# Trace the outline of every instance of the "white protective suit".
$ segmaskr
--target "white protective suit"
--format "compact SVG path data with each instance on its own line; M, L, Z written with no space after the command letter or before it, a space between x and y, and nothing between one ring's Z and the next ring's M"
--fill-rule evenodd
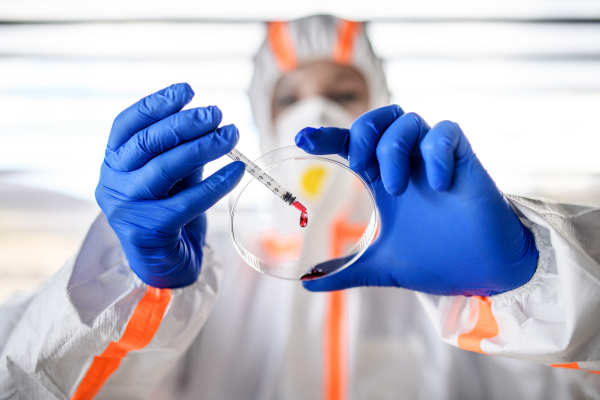
M216 258L212 247L207 244L198 282L181 289L150 289L129 269L119 242L103 215L92 226L79 251L67 265L32 294L12 298L0 308L0 399L363 399L545 399L600 398L600 375L600 351L600 207L562 205L507 195L522 222L533 232L540 255L537 271L529 282L514 290L487 298L427 295L396 288L354 288L343 292L346 299L340 312L343 329L336 331L346 350L347 368L332 375L323 372L330 361L323 360L333 336L327 329L335 325L326 311L333 295L307 292L298 282L283 281L260 274L239 262L238 256L221 248L222 264ZM325 16L298 22L336 26L337 20ZM339 376L348 384L336 391L324 377Z

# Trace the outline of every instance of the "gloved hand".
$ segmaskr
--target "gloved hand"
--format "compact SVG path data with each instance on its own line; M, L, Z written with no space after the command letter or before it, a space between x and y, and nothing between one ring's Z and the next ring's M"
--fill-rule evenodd
M194 93L188 84L176 84L144 98L119 114L113 123L96 192L96 199L120 241L132 270L148 285L163 288L175 288L193 284L200 273L206 229L206 219L204 212L235 187L244 173L244 164L240 162L231 163L202 181L203 165L224 155L233 149L238 140L237 127L230 125L218 128L222 118L221 112L216 106L179 111L193 98Z
M492 295L513 289L526 283L536 270L538 255L532 233L524 227L476 156L459 126L449 121L441 122L432 128L416 113L405 114L399 106L391 105L368 112L357 119L349 130L336 128L306 128L296 135L296 144L310 154L338 154L348 159L351 169L370 178L374 185L376 203L380 212L381 227L377 239L354 264L336 274L304 283L305 288L314 291L336 290L358 286L395 286L438 295Z

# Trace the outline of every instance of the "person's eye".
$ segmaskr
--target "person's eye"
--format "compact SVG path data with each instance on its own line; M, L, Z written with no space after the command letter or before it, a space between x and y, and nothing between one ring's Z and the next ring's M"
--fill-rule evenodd
M283 108L287 107L293 104L298 100L296 96L290 95L288 96L283 96L276 99L275 103L276 107Z
M341 105L343 105L355 102L359 99L359 97L356 92L349 91L347 92L336 93L329 96L331 100Z

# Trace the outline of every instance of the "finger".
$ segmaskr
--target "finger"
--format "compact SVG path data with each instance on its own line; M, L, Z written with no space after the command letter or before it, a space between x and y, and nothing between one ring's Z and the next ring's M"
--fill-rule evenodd
M363 172L377 162L376 155L376 147L381 137L388 127L397 119L405 113L398 105L389 105L368 112L362 115L354 121L350 129L349 151L348 158L350 168L357 172Z
M207 217L205 213L203 213L189 222L184 226L184 231L195 248L203 248L205 244L206 240L207 224Z
M352 169L363 167L368 164L363 160L365 152L371 152L374 159L375 149L381 135L390 124L404 112L398 105L391 105L367 112L354 121L350 130L340 128L328 127L315 128L309 127L302 130L295 137L296 145L308 153L318 155L337 154L347 159L354 154L354 160L351 164Z
M168 192L169 198L184 190L197 184L202 181L203 172L204 168L202 166L196 170L189 175L184 178L176 183Z
M206 214L201 214L201 215L187 223L184 228L188 237L194 244L196 248L202 248L204 245L204 241L207 225ZM202 181L203 167L201 167L175 184L168 193L168 197L172 197L190 187L194 186Z
M192 100L194 93L189 84L185 83L179 83L168 87L144 98L126 109L117 116L113 123L107 146L110 149L115 150L128 141L130 137L134 135L139 131L179 111Z
M201 214L201 215L187 223L184 228L188 237L194 244L196 248L203 248L205 241L205 237L207 226L206 214ZM172 197L186 189L187 189L201 182L204 168L201 167L175 184L168 193L168 197Z
M163 198L175 183L183 179L207 163L221 157L231 151L239 140L238 129L233 125L226 125L198 139L183 144L171 150L156 157L140 170L140 177L136 182L135 190L139 196L148 199Z
M455 283L429 270L409 261L400 259L390 254L385 263L381 263L381 256L376 254L377 250L369 248L359 260L340 272L310 281L304 281L303 284L306 289L312 291L332 291L365 286L410 288L437 287L447 287L447 292L438 293L448 295L461 292Z
M316 279L307 281L303 281L303 286L308 290L313 292L342 290L354 287L367 286L397 286L394 276L390 273L388 265L382 265L378 263L371 262L372 257L375 253L370 247L355 263L344 269L339 272Z
M177 218L173 218L170 222L175 225L167 228L177 229L193 220L200 215L205 212L237 185L243 176L245 169L244 163L236 161L222 168L195 186L191 187L172 197L161 201L167 208L175 212Z
M376 152L382 179L385 188L388 193L397 196L403 194L407 187L410 179L410 156L416 151L418 152L420 141L430 129L429 125L418 115L414 113L408 113L395 120L384 133L376 148Z
M347 268L334 274L311 280L302 281L304 288L312 292L334 291L348 289L354 287L364 286L356 282L355 274L349 271L352 267Z
M320 155L336 154L348 160L350 137L350 131L346 129L330 127L322 127L318 129L310 127L304 129L297 134L295 139L297 146L301 148L309 154ZM373 163L366 171L361 171L355 170L358 174L371 181L375 180L379 175L379 168L377 163Z
M181 144L200 137L214 131L222 121L222 113L215 105L204 108L197 108L179 112L164 119L137 133L118 149L114 151L107 149L104 160L115 170L126 172L135 170L143 166L153 158Z
M348 160L348 153L350 141L350 132L348 129L336 128L305 128L296 134L296 145L308 153L316 155L336 154ZM374 181L379 175L379 165L375 163L365 171L354 171L369 181Z
M299 132L295 138L295 144L309 154L320 155L337 154L347 159L348 155L349 141L349 130L340 128L328 127L322 127L317 129L312 127L307 127Z
M421 153L425 163L427 177L430 187L436 191L440 192L448 190L452 184L455 168L455 163L465 159L474 154L468 141L458 124L448 121L442 121L434 126L427 134L420 144Z

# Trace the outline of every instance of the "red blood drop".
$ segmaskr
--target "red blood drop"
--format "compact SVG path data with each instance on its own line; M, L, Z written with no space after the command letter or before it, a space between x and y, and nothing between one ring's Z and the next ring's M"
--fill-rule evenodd
M320 277L324 276L327 274L325 272L317 268L315 268L310 271L302 276L302 277L299 279L303 281L310 280Z
M307 212L303 212L301 215L300 220L300 226L302 227L306 227L308 222L308 216Z
M306 227L308 222L308 216L306 207L305 207L299 202L298 201L294 201L291 205L293 206L301 212L300 222L300 226L302 227Z

